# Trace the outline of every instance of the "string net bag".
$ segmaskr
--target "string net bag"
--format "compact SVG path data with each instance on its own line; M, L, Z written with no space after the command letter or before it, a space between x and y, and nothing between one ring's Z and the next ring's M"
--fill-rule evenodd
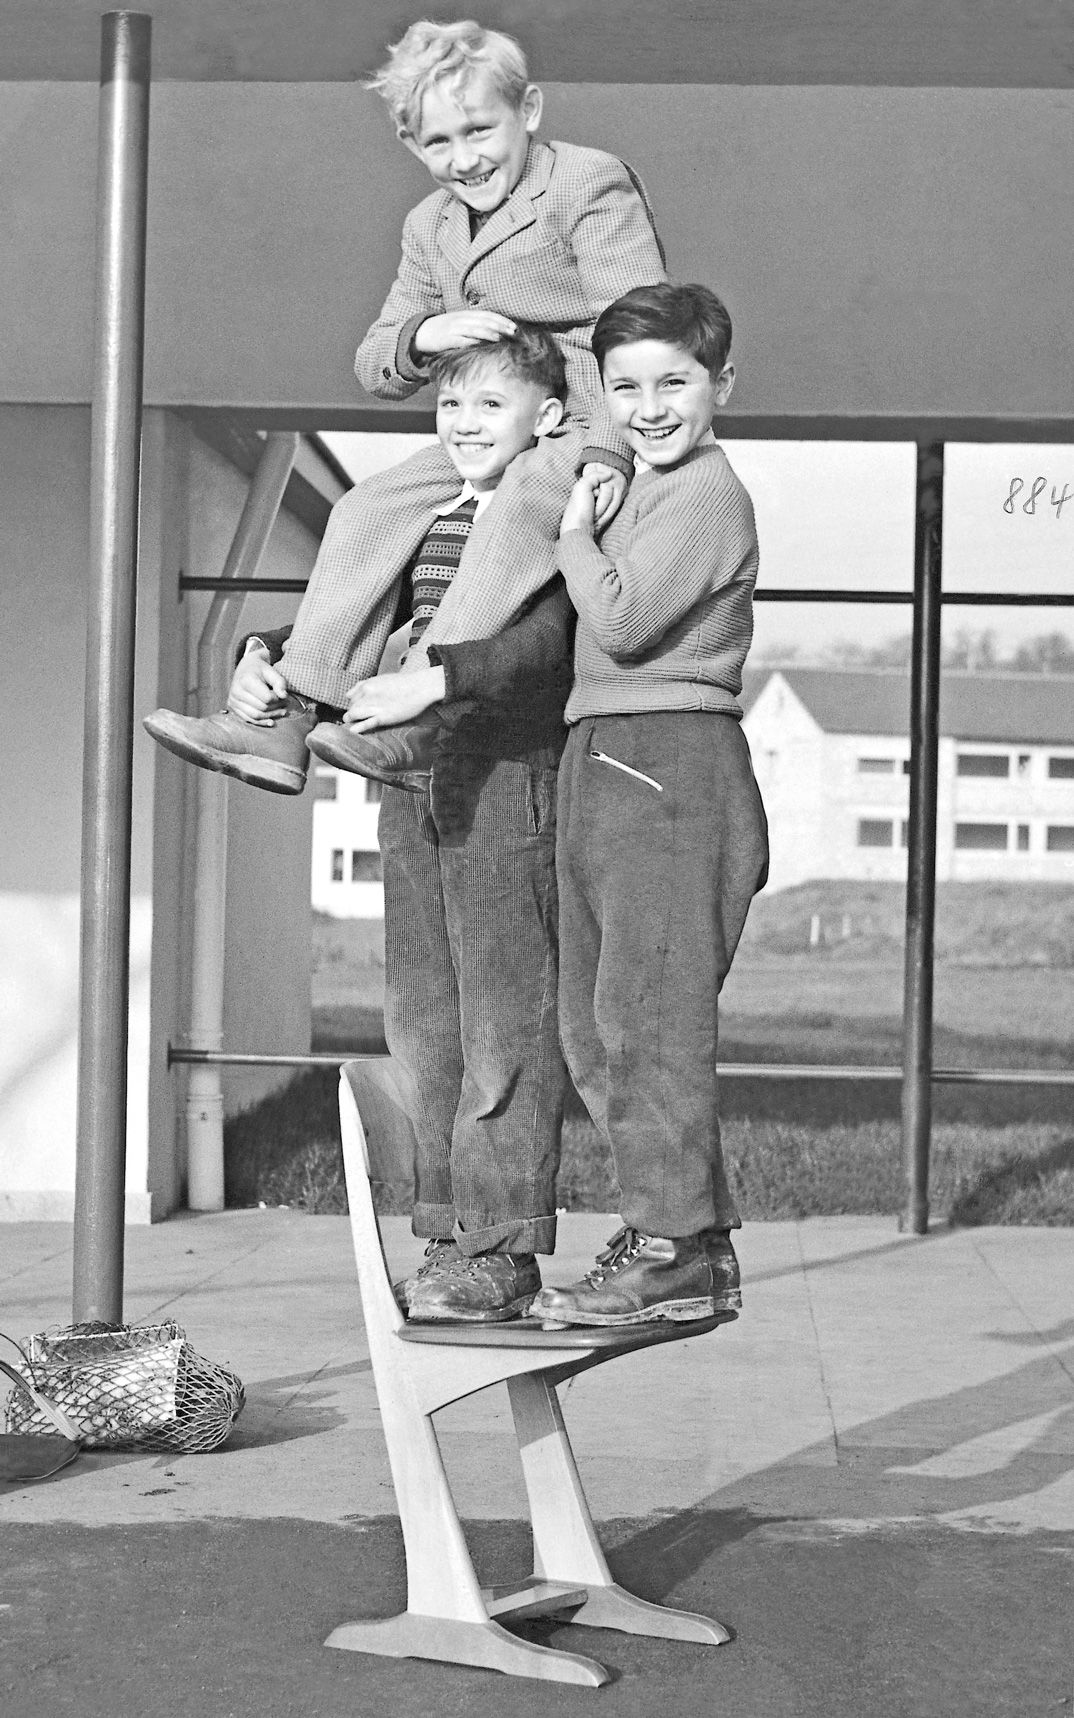
M36 1334L19 1345L18 1369L32 1386L46 1396L76 1424L83 1448L124 1448L195 1453L211 1451L225 1442L246 1400L243 1385L234 1372L201 1356L190 1344L183 1329L171 1321L137 1326L89 1322ZM24 1391L14 1390L5 1406L5 1430L18 1433L49 1432L54 1428Z

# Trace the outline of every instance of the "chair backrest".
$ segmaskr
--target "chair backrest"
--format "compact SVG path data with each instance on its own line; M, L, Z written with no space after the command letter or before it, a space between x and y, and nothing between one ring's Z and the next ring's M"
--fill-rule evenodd
M371 1342L379 1322L385 1331L400 1328L404 1320L395 1300L370 1186L371 1181L413 1182L415 1139L405 1098L403 1075L389 1057L354 1059L340 1069L340 1119L344 1166L356 1263Z

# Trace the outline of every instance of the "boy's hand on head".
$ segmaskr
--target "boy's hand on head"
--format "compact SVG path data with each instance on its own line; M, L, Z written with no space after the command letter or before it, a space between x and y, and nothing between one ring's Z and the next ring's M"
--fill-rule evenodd
M597 465L587 465L575 483L562 518L559 533L561 538L574 529L593 535L596 529L597 498L603 479L592 474L607 469Z
M428 667L408 674L388 674L357 682L348 692L348 703L343 715L343 722L348 728L359 733L382 727L412 721L445 696L445 673L442 667Z
M629 488L627 476L616 467L599 462L589 462L582 469L582 477L596 483L594 529L598 533L602 531L619 510Z
M252 725L272 726L284 712L288 691L287 682L279 669L270 663L267 649L263 645L254 647L243 656L234 673L228 693L227 709Z
M416 353L426 356L467 347L482 341L494 341L515 332L516 324L509 318L493 311L460 311L434 315L424 320L414 334L411 344Z

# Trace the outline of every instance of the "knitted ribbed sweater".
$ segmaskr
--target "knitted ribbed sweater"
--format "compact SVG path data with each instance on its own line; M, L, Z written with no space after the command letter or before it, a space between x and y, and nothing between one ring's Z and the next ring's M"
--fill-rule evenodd
M636 475L622 507L598 545L585 531L569 531L559 542L559 564L578 615L575 651L575 683L566 708L568 724L587 716L670 710L713 710L740 716L741 669L752 637L752 594L757 574L758 550L752 502L721 449L710 443L696 448L678 467Z

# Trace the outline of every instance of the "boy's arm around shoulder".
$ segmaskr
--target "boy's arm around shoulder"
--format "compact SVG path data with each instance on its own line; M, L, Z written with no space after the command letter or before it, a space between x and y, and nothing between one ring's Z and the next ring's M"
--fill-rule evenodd
M558 686L568 691L572 677L572 655L575 612L562 579L557 576L540 590L517 619L492 638L429 647L430 661L445 668L445 704L469 698L484 704L516 704L528 694Z
M436 196L427 199L408 215L404 223L400 261L396 277L378 317L359 346L355 358L355 373L363 388L374 396L394 400L407 398L424 386L428 378L424 369L414 361L411 351L412 338L423 321L445 311L443 296L432 267L429 231L438 217L434 208L443 200Z
M559 541L559 563L574 605L595 635L601 648L613 659L629 660L650 651L705 595L714 595L732 580L750 558L756 558L756 532L751 499L722 454L697 458L674 472L653 474L635 494L637 512L626 542L604 551L586 531L570 530Z

